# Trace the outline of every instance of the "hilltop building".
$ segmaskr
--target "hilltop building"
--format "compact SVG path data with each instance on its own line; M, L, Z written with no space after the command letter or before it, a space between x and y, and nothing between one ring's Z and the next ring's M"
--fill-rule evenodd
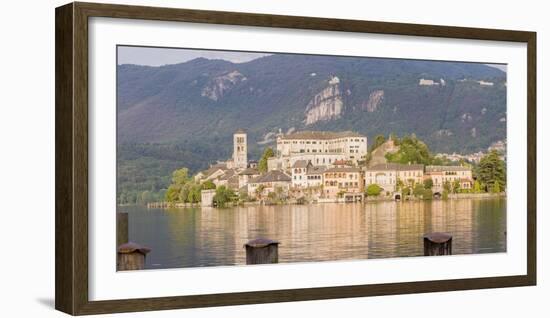
M355 164L367 154L367 137L351 131L338 132L318 131L303 131L279 136L277 137L276 155L268 160L268 170L280 169L288 172L297 161L303 161L310 162L314 165L332 165L335 161L342 160L349 161Z

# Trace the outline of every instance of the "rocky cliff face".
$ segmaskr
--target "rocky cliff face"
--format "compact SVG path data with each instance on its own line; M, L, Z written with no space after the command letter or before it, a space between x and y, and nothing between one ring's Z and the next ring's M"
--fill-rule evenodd
M320 121L326 121L340 118L344 110L344 106L338 78L334 77L329 81L329 85L320 92L314 96L312 100L310 100L306 108L304 124L310 125Z
M217 101L229 90L239 83L246 80L245 76L239 72L235 70L221 75L214 78L210 80L206 86L202 89L201 96L206 97L212 100Z
M368 101L364 102L362 105L362 109L368 111L368 112L372 112L376 111L384 98L384 91L382 90L377 90L372 92L369 96Z

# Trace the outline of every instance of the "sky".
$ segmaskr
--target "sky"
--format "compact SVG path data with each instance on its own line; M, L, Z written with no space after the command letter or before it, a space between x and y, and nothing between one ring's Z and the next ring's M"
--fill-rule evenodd
M268 53L251 53L247 52L206 50L171 48L143 47L118 46L118 64L132 64L152 66L157 66L182 63L193 59L201 57L209 59L221 59L236 63L240 63L247 62L265 56L272 55ZM500 64L486 64L486 65L500 69L506 72L506 65Z
M149 47L138 47L118 46L118 64L132 64L153 66L157 66L182 63L193 59L201 57L209 59L222 59L237 63L247 62L271 54L261 53L235 52L227 51L202 50L190 49L155 48Z

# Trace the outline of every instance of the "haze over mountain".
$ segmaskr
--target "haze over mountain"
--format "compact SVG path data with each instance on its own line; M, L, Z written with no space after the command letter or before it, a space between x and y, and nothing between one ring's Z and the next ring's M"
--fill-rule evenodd
M228 158L232 150L232 133L238 128L244 128L248 133L250 159L257 159L264 147L272 145L276 133L303 130L353 130L371 138L378 134L415 134L427 143L433 152L472 152L486 149L494 142L506 139L506 72L484 64L390 59L274 54L243 63L197 58L184 63L157 67L132 65L118 65L118 148L119 167L129 164L139 166L144 160L151 165L148 169L166 170L182 165L194 171L204 168L211 162Z

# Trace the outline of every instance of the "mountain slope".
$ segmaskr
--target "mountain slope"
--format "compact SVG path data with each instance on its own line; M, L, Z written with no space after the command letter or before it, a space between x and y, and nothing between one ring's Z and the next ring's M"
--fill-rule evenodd
M145 148L155 149L174 145L189 158L187 166L193 171L204 168L210 162L230 157L232 149L232 134L236 128L245 128L249 135L249 157L258 158L264 147L272 144L275 132L294 130L353 130L371 137L377 134L395 133L399 135L414 133L428 144L432 150L443 152L469 152L485 149L492 143L506 138L506 73L483 64L368 58L316 56L276 54L239 64L221 60L196 59L185 63L156 67L129 65L118 65L117 85L118 119L118 141L124 150L119 152L119 162L124 163L129 154ZM148 154L151 161L164 162L163 152L150 150ZM420 79L432 80L434 85L419 85ZM482 85L479 81L490 82L494 85Z

